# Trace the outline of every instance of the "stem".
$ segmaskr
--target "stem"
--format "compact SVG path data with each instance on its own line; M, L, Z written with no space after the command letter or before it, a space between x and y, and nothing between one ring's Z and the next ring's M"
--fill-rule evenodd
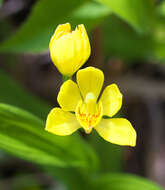
M73 78L71 77L73 76L68 76L62 75L62 79L63 83L68 80Z

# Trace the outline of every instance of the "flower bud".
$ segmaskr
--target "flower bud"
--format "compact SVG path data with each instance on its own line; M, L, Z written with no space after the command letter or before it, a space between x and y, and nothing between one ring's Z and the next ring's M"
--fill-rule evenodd
M89 41L87 33L85 28L83 24L77 26L75 30L71 32L71 27L69 23L59 25L55 31L55 32L50 41L49 47L50 51L50 55L52 60L54 64L62 75L69 76L71 76L86 62L90 55L91 50Z

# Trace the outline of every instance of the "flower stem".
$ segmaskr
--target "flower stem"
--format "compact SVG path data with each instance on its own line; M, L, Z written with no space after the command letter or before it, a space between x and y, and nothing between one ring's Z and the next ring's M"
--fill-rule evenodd
M73 77L69 76L62 75L62 81L64 82L70 79L73 79L71 78Z

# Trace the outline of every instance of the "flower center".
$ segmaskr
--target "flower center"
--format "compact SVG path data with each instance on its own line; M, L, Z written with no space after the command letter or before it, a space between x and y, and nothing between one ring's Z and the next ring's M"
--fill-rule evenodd
M86 96L85 100L84 102L80 101L77 106L76 109L76 115L77 119L82 127L83 127L86 133L89 134L92 130L92 128L96 126L98 124L102 117L102 105L103 104L95 102L97 101L95 97L92 93L88 93Z

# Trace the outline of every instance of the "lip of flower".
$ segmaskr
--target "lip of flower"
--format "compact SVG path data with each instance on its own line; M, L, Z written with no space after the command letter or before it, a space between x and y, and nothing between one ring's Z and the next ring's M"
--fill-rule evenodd
M91 51L90 43L88 37L86 30L83 24L77 26L75 30L71 32L71 27L69 23L65 23L67 24L62 24L57 27L54 34L51 39L49 44L50 56L54 64L61 73L66 76L71 76L86 62L90 55Z
M101 90L103 85L104 80L104 76L102 71L93 67L88 67L77 72L77 84L71 80L66 81L61 87L59 94L57 99L61 107L52 109L47 118L46 125L46 130L57 135L65 136L71 134L81 127L82 127L88 135L91 132L93 128L96 130L101 137L110 142L116 144L123 145L136 146L136 132L129 121L123 118L110 118L118 112L121 107L122 103L122 95L119 90L116 84L112 84L106 87L103 92L99 100L98 99ZM103 116L108 116L108 119L104 119ZM76 113L74 114L70 112Z

